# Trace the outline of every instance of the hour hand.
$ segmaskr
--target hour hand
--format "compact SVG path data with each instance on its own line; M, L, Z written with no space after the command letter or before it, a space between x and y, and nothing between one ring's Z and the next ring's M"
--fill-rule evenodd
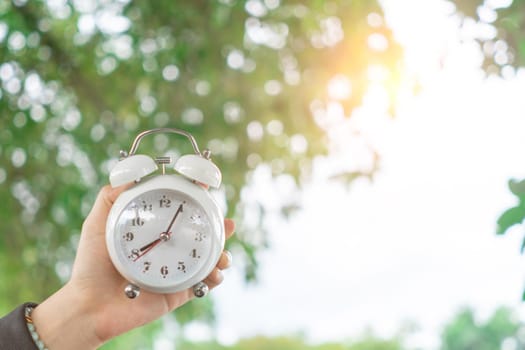
M162 241L162 238L157 238L157 239L149 243L142 247L138 250L138 255L136 255L133 260L133 261L137 261L137 260L148 252L152 249L158 244Z
M141 253L145 251L150 249L157 244L158 244L161 239L159 238L155 240L144 246L139 249L140 254Z

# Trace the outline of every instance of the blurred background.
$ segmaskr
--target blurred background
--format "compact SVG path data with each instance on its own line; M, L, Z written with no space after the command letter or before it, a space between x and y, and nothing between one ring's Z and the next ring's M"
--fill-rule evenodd
M223 173L223 186L214 193L228 215L237 221L237 235L227 244L234 256L234 266L226 272L226 280L209 298L194 301L162 319L109 342L103 349L386 349L525 349L525 311L522 304L525 266L520 255L525 246L521 224L525 215L525 164L521 163L525 141L525 0L368 0L311 1L259 0L160 1L96 0L0 0L0 299L0 314L5 314L24 301L41 301L68 280L82 222L122 148L127 151L138 132L155 127L176 127L192 132L201 148L209 148ZM140 153L177 157L192 150L188 141L161 133L142 142Z

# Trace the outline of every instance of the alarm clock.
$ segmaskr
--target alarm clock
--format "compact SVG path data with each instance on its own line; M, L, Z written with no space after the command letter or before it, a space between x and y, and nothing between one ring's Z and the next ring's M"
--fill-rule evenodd
M223 249L225 240L224 217L219 206L208 191L208 187L219 188L222 178L220 170L211 160L209 150L200 151L194 138L191 134L183 130L171 128L159 128L141 132L134 140L129 152L121 151L121 158L110 172L109 180L112 188L133 182L133 185L120 194L111 208L106 225L106 242L109 255L113 264L120 274L129 282L124 291L129 298L135 298L144 290L156 293L173 293L191 288L196 297L201 297L207 294L208 286L203 282L217 264ZM194 153L181 156L174 162L174 171L167 171L166 166L172 162L171 157L153 157L135 153L143 137L157 133L172 133L184 136L191 142Z

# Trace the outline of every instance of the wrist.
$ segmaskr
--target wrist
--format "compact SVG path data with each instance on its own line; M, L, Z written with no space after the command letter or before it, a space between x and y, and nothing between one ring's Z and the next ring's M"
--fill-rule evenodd
M93 311L95 307L86 302L79 293L75 293L72 287L68 283L55 293L35 308L32 313L32 320L40 338L44 343L48 349L53 350L71 349L82 350L92 350L102 345L102 342L97 337L95 330L95 319L93 316Z

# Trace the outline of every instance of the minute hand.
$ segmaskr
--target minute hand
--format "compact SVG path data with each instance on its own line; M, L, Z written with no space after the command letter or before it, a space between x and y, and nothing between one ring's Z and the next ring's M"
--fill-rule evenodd
M183 203L181 203L178 208L173 217L168 227L165 232L168 233L170 233L172 227L176 219L181 212L183 212Z

